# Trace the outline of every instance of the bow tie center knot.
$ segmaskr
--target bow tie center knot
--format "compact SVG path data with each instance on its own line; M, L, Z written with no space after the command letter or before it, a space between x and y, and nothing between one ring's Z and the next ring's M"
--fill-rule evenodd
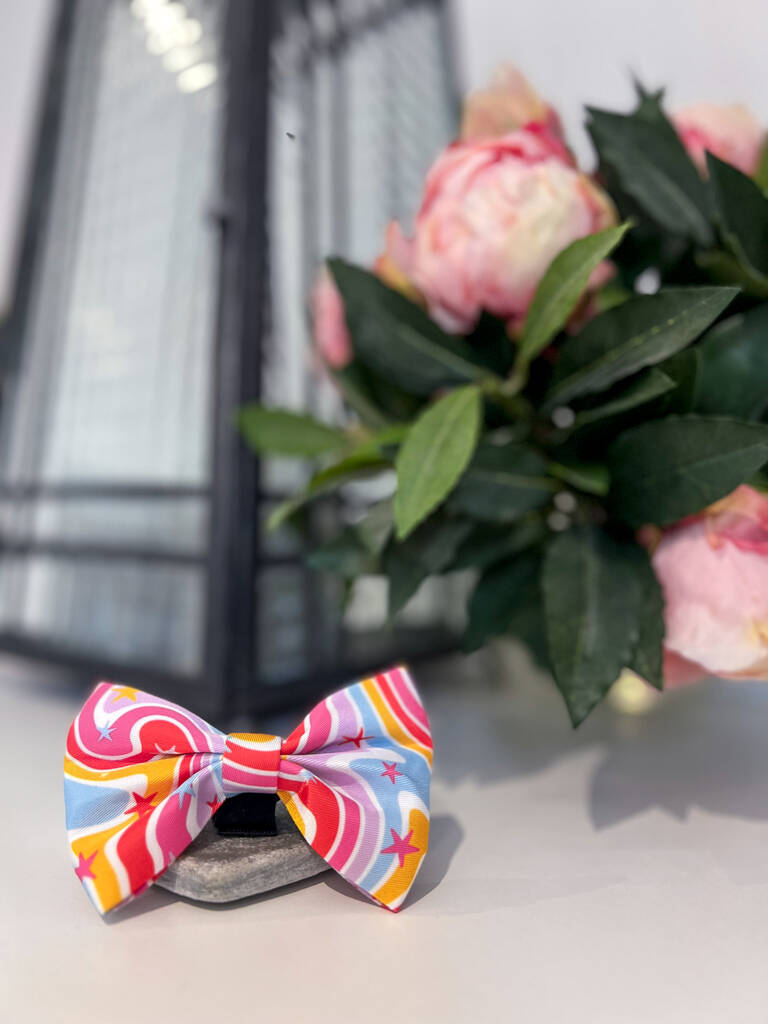
M224 791L231 794L252 792L277 793L282 741L281 737L255 733L234 733L227 736L226 743L227 750L222 754L222 778Z

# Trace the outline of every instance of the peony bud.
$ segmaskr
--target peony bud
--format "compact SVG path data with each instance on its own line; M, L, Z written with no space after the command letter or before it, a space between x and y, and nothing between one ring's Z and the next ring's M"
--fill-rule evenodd
M766 141L766 132L747 108L741 105L696 104L679 110L671 118L680 138L692 159L702 173L706 172L706 151L737 168L748 176L753 176L758 168L763 147Z
M352 347L345 316L343 301L338 289L327 268L323 266L317 276L311 297L311 309L315 342L322 358L327 365L336 369L342 369L352 360Z
M561 124L556 111L542 99L519 70L509 65L503 65L496 70L489 87L470 94L464 103L460 138L464 141L492 138L508 134L533 123L544 124L552 135L562 139Z

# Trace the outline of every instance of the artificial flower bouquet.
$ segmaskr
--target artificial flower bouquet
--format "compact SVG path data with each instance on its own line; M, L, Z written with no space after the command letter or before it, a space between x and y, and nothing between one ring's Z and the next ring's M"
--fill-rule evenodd
M668 117L660 95L638 87L636 108L627 114L589 108L586 122L597 156L593 175L578 168L555 114L517 71L504 68L488 89L468 97L459 139L438 156L429 173L411 235L391 224L383 252L371 270L331 258L319 277L313 300L316 344L343 396L349 420L341 427L286 410L247 406L239 419L243 435L256 452L321 460L304 491L276 511L275 524L295 514L304 504L366 476L389 473L394 479L392 499L375 502L361 519L311 556L312 565L348 579L379 572L389 579L389 613L396 615L427 576L473 570L463 647L471 652L499 634L515 635L550 669L575 725L585 718L625 670L657 688L710 674L735 677L768 675L768 447L768 182L763 131L744 108L699 106Z

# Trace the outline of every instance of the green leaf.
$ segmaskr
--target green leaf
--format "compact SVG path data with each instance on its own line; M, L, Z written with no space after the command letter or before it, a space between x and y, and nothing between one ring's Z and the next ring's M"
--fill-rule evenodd
M687 237L703 246L711 244L712 232L709 220L709 202L706 188L673 127L666 118L657 101L655 112L651 113L652 97L647 96L641 110L629 115L622 115L589 108L588 128L601 158L617 175L621 188L638 203L641 209L665 231Z
M477 443L482 408L481 393L477 387L468 386L449 393L428 408L415 422L397 456L397 490L394 502L394 513L398 539L403 539L443 501L453 488L468 464Z
M493 566L482 575L471 596L468 605L468 623L462 642L464 652L469 653L480 648L491 638L507 631L519 607L521 593L527 594L532 584L537 585L541 559L531 552Z
M595 309L596 313L602 313L623 303L632 297L634 293L629 290L617 280L609 281L609 282L597 291L594 296Z
M755 182L764 192L768 190L768 142L766 142L762 148L757 171L754 178Z
M699 384L701 368L700 345L695 345L682 350L660 364L658 368L674 383L674 389L661 398L649 412L647 418L655 418L671 414L686 414L693 411Z
M237 415L238 426L245 441L255 452L278 455L312 457L327 453L349 449L352 443L348 435L340 430L322 423L307 415L283 409L269 409L257 404L249 404L240 409Z
M357 525L357 533L365 549L372 555L377 556L381 554L390 538L394 525L392 504L390 500L385 500L372 505L365 516Z
M421 403L420 399L384 379L360 361L354 359L343 368L332 371L334 382L339 389L346 403L357 413L364 424L372 429L380 429L394 421L406 421L411 419L419 409Z
M578 413L570 430L575 430L615 416L621 415L651 401L676 388L675 382L667 374L656 368L652 368L638 374L612 396L609 401Z
M351 361L346 367L330 371L336 386L339 390L346 404L357 413L364 424L373 429L379 429L385 426L389 419L388 415L380 409L378 404L371 393L365 368Z
M356 357L387 379L414 395L429 395L439 388L489 377L490 373L486 368L477 365L472 349L463 341L446 333L421 309L398 292L387 287L374 275L339 259L332 259L327 264L343 297L346 318Z
M641 117L653 121L659 121L663 124L666 119L661 106L665 92L663 88L653 91L648 90L640 80L635 77L634 84L637 96L638 104L634 112L634 116Z
M441 572L449 566L458 548L471 529L471 524L463 520L443 517L439 513L420 525L402 544L391 543L384 552L383 569L389 580L389 617L393 617L401 610L427 577Z
M449 566L450 570L459 570L471 568L484 568L494 563L507 559L511 556L539 543L549 534L539 516L532 516L508 526L498 527L485 524L475 527L470 535L462 542Z
M513 636L525 646L536 663L550 675L553 673L546 632L546 624L539 571L536 576L518 590L516 594L517 602L511 613L507 626L507 633Z
M519 360L528 363L543 351L565 324L578 303L586 287L591 274L620 242L631 225L627 223L612 227L575 241L555 257L539 284L526 317L524 328L519 347Z
M636 545L629 543L619 543L597 528L584 527L561 534L550 543L545 558L542 578L545 614L550 655L556 682L565 700L573 725L578 726L604 696L633 657L639 637L639 620L643 590L637 574Z
M329 542L315 549L307 558L307 564L316 571L332 573L349 580L376 570L376 563L364 546L354 528L347 528Z
M480 446L449 500L450 509L483 521L508 523L520 518L524 514L548 502L558 486L546 476L547 464L543 458L525 445L514 443L495 445L485 443Z
M754 272L731 253L720 249L698 250L694 255L695 264L708 275L709 279L718 284L737 286L748 296L760 299L768 299L768 279L761 275Z
M358 445L354 453L357 457L378 454L387 454L388 450L398 447L406 438L410 430L410 425L397 423L386 426Z
M734 316L717 325L707 333L697 347L701 358L701 372L695 409L702 413L726 415L748 420L759 419L768 405L768 304L763 304L745 313Z
M555 372L554 382L545 398L545 409L568 403L575 398L604 390L615 382L633 374L643 368L660 362L686 346L703 332L720 314L738 293L734 288L703 287L666 289L654 295L639 296L596 317L581 332L563 344Z
M600 463L588 462L566 463L550 462L547 467L550 475L567 483L576 489L586 493L598 496L605 496L608 492L610 479L607 467Z
M670 416L664 419L648 422L623 433L611 447L609 458L612 482L609 500L614 513L635 528L648 523L665 525L699 511L745 482L768 461L768 426L715 417L693 416Z
M752 273L765 280L768 276L768 199L756 183L732 165L720 160L708 152L706 156L710 183L724 240L741 264Z
M636 645L627 667L657 689L663 690L663 641L665 633L663 593L647 552L638 546L634 547L635 571L641 590L641 600L638 623L639 631Z
M467 337L467 341L472 351L474 360L501 378L505 378L513 367L516 349L510 337L506 321L483 310L476 325Z
M284 523L309 501L335 490L347 483L369 477L391 467L390 461L374 453L359 454L355 453L344 460L314 474L305 489L297 495L283 502L274 509L267 522L267 529L272 530L276 529Z

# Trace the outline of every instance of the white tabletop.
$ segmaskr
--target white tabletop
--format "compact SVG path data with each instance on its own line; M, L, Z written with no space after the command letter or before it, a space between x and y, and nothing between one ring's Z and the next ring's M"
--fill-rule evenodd
M365 902L331 873L272 894L220 909L194 904L154 889L106 924L87 901L70 866L63 825L61 767L64 733L83 696L63 689L59 681L0 662L3 739L0 977L0 1018L16 1024L233 1021L334 1022L497 1022L591 1024L766 1024L768 1015L768 685L710 683L665 696L644 716L627 716L605 707L574 735L551 685L515 654L503 662L481 655L440 665L417 675L433 724L437 752L430 853L403 912L395 916Z

